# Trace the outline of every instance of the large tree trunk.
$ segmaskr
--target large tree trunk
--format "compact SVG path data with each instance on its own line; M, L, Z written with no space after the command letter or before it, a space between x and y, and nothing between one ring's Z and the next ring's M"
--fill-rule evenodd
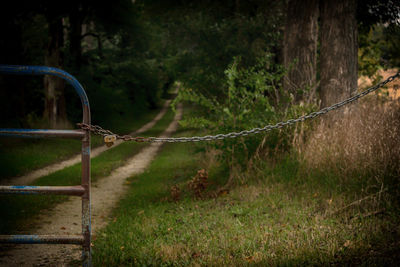
M307 89L313 92L316 88L317 57L318 23L318 17L319 9L318 0L289 0L287 11L287 16L284 35L283 59L285 68L290 69L287 75L284 79L284 89L292 93L297 101L301 100L304 94Z
M83 18L79 6L76 6L70 14L69 16L70 26L70 47L69 47L71 58L72 67L75 71L79 71L80 67L81 67L82 55L81 40L82 42L82 30Z
M44 116L49 122L51 127L55 127L59 121L59 123L63 123L67 120L64 94L65 82L63 80L54 76L45 75L44 79L45 97L45 103ZM48 40L47 49L45 55L45 65L58 68L63 68L63 56L61 50L63 46L63 30L62 19L59 17L47 17L48 23Z
M70 32L69 36L70 44L69 48L70 52L71 60L71 66L74 71L79 72L82 65L82 47L83 31L83 27L85 18L88 14L88 4L84 1L79 1L71 4L71 9L69 13Z
M358 51L356 9L356 0L323 0L321 3L321 54L320 59L321 81L320 80L322 106L326 107L349 97L357 89Z

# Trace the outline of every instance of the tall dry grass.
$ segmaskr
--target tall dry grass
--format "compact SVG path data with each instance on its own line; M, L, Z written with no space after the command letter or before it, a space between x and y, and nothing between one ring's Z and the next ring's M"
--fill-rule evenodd
M391 182L398 182L400 175L400 100L385 100L376 96L366 98L344 111L337 111L326 118L321 120L304 143L298 148L307 167L314 169L330 171L340 176L340 179L348 179L356 174L360 177L364 176L375 177L378 182L383 183L383 180L391 177Z

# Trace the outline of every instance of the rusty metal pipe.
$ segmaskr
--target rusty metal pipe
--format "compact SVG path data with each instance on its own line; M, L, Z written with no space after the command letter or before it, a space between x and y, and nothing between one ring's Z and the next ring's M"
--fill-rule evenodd
M85 133L84 131L80 130L62 130L42 129L0 129L0 135L2 136L11 137L36 138L34 137L43 138L53 137L64 138L76 138L80 139L84 137Z
M81 186L0 186L0 194L41 194L45 195L49 194L56 195L66 195L81 196L85 193L85 189Z
M0 235L0 243L15 244L73 244L82 245L84 239L82 235Z
M82 233L84 237L84 241L83 245L82 256L83 266L91 266L91 260L92 262L91 253L91 185L90 170L91 166L90 155L90 144L91 140L90 131L86 129L85 134L82 140L82 166L81 185L85 188L85 192L82 198ZM83 106L83 123L90 123L90 113L89 106Z

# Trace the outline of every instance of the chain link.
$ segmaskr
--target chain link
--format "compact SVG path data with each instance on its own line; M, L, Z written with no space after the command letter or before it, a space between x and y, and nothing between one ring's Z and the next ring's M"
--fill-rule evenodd
M126 141L145 142L167 142L171 143L180 142L195 142L219 140L247 136L251 134L257 134L262 132L266 132L277 129L300 122L318 117L331 111L339 108L355 101L371 93L384 86L388 83L400 77L400 72L399 72L392 76L372 87L345 100L324 108L318 111L301 116L295 119L291 119L277 123L273 125L267 125L262 128L254 128L250 130L245 130L238 132L233 132L225 134L210 135L204 136L182 137L177 137L173 138L169 137L136 137L129 135L118 135L97 125L90 125L82 123L77 124L81 129L89 131L97 135L108 136L114 136L118 139Z

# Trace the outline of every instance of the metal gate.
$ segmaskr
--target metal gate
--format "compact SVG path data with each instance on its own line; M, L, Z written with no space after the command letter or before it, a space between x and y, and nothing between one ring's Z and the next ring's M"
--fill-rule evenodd
M49 194L78 196L82 198L82 235L0 235L0 243L29 244L77 244L82 245L82 256L83 266L91 266L91 222L90 199L90 132L87 130L64 130L42 129L0 129L0 136L27 137L38 137L47 138L51 137L74 138L82 140L82 172L81 185L71 186L0 186L0 194L41 194L45 195ZM24 66L0 65L0 73L6 74L27 75L51 75L59 77L65 80L74 87L82 102L83 118L83 123L90 124L90 109L88 99L86 93L81 85L73 76L68 73L56 68L39 66Z

